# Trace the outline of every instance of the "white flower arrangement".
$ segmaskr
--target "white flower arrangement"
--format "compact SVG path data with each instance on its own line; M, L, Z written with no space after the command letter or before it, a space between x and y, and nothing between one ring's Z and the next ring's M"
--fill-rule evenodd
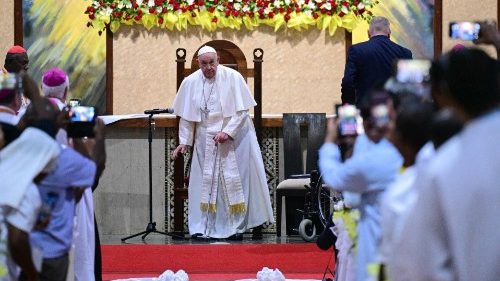
M160 275L160 277L152 279L155 281L189 281L189 278L187 274L184 270L181 269L175 273L173 271L169 270L165 271L164 273Z
M273 269L275 270L265 267L262 270L257 273L257 280L260 281L285 281L285 277L284 276L279 269Z
M345 206L345 204L343 200L339 200L341 201L336 202L333 207L335 211L340 211L344 210Z

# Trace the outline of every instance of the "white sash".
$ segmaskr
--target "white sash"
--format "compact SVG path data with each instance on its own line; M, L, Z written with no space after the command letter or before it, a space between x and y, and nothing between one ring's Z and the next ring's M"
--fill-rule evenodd
M228 141L222 144L215 145L213 138L222 130L224 120L221 113L210 113L204 125L206 126L205 153L203 168L201 202L201 207L202 212L216 212L216 206L217 192L222 190L229 203L229 210L231 214L244 213L246 205L241 181L237 165L233 141Z

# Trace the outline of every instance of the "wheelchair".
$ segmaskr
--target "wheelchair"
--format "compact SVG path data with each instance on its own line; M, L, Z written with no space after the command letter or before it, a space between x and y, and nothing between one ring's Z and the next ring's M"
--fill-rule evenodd
M311 173L309 185L305 185L306 191L304 202L304 210L297 209L296 211L303 217L298 227L298 232L302 239L307 242L314 241L317 235L323 231L325 227L332 219L334 204L343 199L340 192L334 191L325 186L322 180L321 174L317 171L312 171Z

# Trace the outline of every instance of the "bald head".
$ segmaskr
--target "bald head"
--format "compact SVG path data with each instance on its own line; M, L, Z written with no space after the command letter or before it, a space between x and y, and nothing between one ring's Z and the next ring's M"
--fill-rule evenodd
M374 36L381 35L390 36L391 31L390 30L390 24L387 18L379 16L373 18L372 19L369 26L368 34L370 38Z

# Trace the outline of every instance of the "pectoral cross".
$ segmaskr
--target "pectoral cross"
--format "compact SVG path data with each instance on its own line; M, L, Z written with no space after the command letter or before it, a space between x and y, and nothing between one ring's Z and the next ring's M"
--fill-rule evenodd
M205 103L205 107L203 108L201 108L201 110L204 115L205 119L207 119L210 111L208 108L208 107Z

